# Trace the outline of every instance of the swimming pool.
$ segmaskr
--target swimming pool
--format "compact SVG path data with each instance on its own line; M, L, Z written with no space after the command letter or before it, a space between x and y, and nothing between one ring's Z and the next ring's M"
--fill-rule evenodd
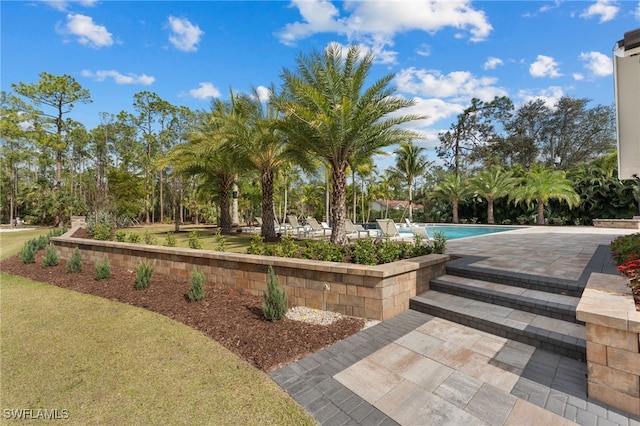
M510 231L518 229L522 229L522 227L485 225L443 225L421 224L417 224L415 225L426 227L428 235L433 238L435 232L442 232L448 240L480 236L490 234ZM400 232L410 232L410 228L400 228Z

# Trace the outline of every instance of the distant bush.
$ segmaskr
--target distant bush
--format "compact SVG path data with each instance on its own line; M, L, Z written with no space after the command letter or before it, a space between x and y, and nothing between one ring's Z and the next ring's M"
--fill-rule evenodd
M164 245L168 247L175 247L176 245L176 238L173 232L167 232L165 241Z
M619 236L609 244L614 259L618 265L640 258L640 233Z
M44 266L50 267L58 265L59 261L59 258L56 250L54 246L52 245L48 245L45 250L45 253L42 259Z
M114 229L113 225L111 223L104 222L100 223L96 223L90 231L93 239L98 240L104 240L106 241L111 240L112 233Z
M146 262L141 262L137 267L135 279L134 284L135 289L140 290L148 288L150 286L154 269L152 265Z
M65 269L67 273L77 273L81 272L83 267L81 253L78 247L76 247L72 256L67 262Z
M136 244L140 242L140 235L138 234L132 234L134 233L127 235L127 242L129 243Z
M143 236L145 244L148 245L155 245L157 241L156 236L148 232L150 231L146 230L145 231L144 236Z
M292 258L297 256L299 250L298 246L291 236L287 235L283 235L278 243L275 247L275 254L276 256Z
M198 271L194 270L191 275L191 283L188 296L190 301L200 301L205 298L204 287L205 278L204 274Z
M272 266L269 264L268 271L267 289L264 295L265 300L262 306L263 314L266 319L271 321L280 320L284 318L288 309L288 300L286 292L280 285L279 281L275 275Z
M188 240L188 244L190 248L195 249L202 249L202 243L199 236L198 232L194 230L189 233Z
M374 265L378 264L378 259L376 246L373 239L367 238L365 239L358 239L354 245L352 250L353 256L353 262L358 264L369 265Z
M107 279L111 276L110 273L110 265L109 260L105 258L104 260L97 262L95 266L96 274L96 280L100 280Z
M247 254L263 255L266 254L266 245L263 237L259 234L254 234L251 239L249 245L247 249Z
M120 230L115 232L115 241L120 242L125 242L127 236L125 231Z
M215 239L217 246L217 251L224 252L228 243L226 238L222 233L222 229L218 228L215 234Z

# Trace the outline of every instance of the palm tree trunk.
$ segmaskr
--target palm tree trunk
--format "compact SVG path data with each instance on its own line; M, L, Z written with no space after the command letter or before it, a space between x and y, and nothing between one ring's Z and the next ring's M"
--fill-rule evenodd
M494 203L493 199L488 199L488 205L487 209L488 219L488 224L495 224L494 213Z
M539 225L543 225L545 224L544 217L544 203L541 199L537 199L537 224Z
M332 227L331 242L340 245L345 245L349 242L346 236L346 230L344 222L346 218L346 186L347 178L346 165L342 165L334 166L332 177L333 190L331 195L332 199L332 204L333 210L331 211L332 223Z
M219 195L220 201L220 226L223 233L230 233L232 227L230 209L231 206L229 194L234 177L224 176L220 180L220 191Z
M261 206L262 212L262 217L261 236L264 238L276 238L276 233L274 223L275 218L274 211L274 204L273 200L274 192L274 182L273 172L263 172L261 177L262 195L262 202Z
M459 224L459 203L458 199L454 199L452 204L453 214L453 223L457 224L458 222Z

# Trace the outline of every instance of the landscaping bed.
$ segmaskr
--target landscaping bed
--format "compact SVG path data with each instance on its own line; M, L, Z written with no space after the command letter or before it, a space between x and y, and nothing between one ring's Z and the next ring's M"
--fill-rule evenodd
M329 325L319 325L288 319L272 322L263 319L261 308L263 298L229 288L210 285L205 285L205 299L200 302L188 302L189 282L157 274L153 275L151 286L144 290L134 290L135 271L111 267L111 278L96 282L94 264L84 263L82 273L65 273L66 262L62 261L55 267L43 267L42 258L44 251L39 251L36 256L36 262L32 264L23 264L18 255L0 262L0 270L5 273L23 276L36 281L49 283L64 288L98 296L150 310L166 316L200 331L261 370L268 372L294 361L353 334L364 328L364 319L345 317Z

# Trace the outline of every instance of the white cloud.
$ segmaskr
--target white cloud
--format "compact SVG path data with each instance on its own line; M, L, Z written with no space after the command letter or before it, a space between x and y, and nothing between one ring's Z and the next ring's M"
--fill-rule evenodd
M426 44L422 44L416 51L416 52L418 55L426 57L431 55L431 46L430 46Z
M79 14L73 14L71 13L67 15L67 24L63 27L58 25L56 29L59 34L76 36L79 43L95 48L110 46L113 44L112 34L108 32L105 26L95 24L91 17Z
M272 94L270 89L264 86L261 85L256 88L256 93L257 91L258 98L261 102L265 102L269 100L271 98Z
M150 85L155 81L155 77L145 75L147 74L138 75L131 73L125 75L115 70L104 70L96 71L95 73L89 70L83 70L81 74L83 77L90 78L96 81L101 82L105 81L108 78L112 78L116 84L124 85L125 84L129 84Z
M519 91L517 97L522 100L522 103L526 103L530 101L534 101L538 99L542 99L547 107L554 108L558 100L564 96L564 92L562 88L558 86L550 86L550 87L540 90L536 95L529 90L523 90Z
M610 21L615 18L620 9L616 2L611 0L599 0L593 4L581 13L580 16L586 19L599 16L599 23Z
M303 39L317 33L335 33L347 36L352 43L362 43L369 46L376 54L384 57L380 62L389 63L395 60L395 52L386 51L386 46L393 46L393 38L396 34L412 31L421 31L432 33L450 27L460 30L456 37L468 36L471 41L484 41L493 29L484 12L472 8L470 0L450 1L426 0L366 1L349 1L339 4L344 4L344 17L334 4L327 0L292 0L291 5L299 10L302 21L287 24L277 35L283 44L294 45L297 40Z
M581 81L585 79L584 75L580 73L573 73L572 75L574 80L579 81Z
M580 54L580 59L585 62L584 67L590 71L594 76L599 77L603 77L611 75L613 72L613 65L612 60L610 57L599 52L592 51L585 53L584 52Z
M220 91L213 84L209 82L200 82L198 89L192 89L188 91L189 96L199 99L215 98L219 98L221 95Z
M198 26L193 24L188 20L184 18L177 18L169 15L169 26L172 32L173 33L169 36L169 40L173 46L180 50L187 52L193 52L197 50L197 46L201 39L204 33Z
M464 103L474 97L476 97L484 101L490 101L496 96L506 96L507 92L502 88L495 86L497 79L488 77L483 77L477 78L467 71L455 71L445 75L436 70L431 70L417 69L412 67L398 72L395 79L400 92L429 97L442 98L450 98L458 102Z
M556 78L562 76L558 69L558 63L551 57L543 55L538 55L536 61L530 65L529 70L531 76L537 78L541 77L545 77Z
M498 65L503 65L503 61L501 59L494 57L489 57L483 66L485 70L491 69L495 69Z
M439 121L450 117L454 117L464 110L464 106L458 103L452 102L448 102L442 99L436 98L424 98L416 97L412 99L416 102L413 106L401 109L398 115L415 114L426 118L414 121L406 124L412 128L425 129Z
M633 14L637 20L640 20L640 1L639 1L637 6Z
M67 11L68 7L73 4L74 5L80 5L86 7L91 7L95 6L98 2L97 0L44 0L44 2L53 8L60 11Z

